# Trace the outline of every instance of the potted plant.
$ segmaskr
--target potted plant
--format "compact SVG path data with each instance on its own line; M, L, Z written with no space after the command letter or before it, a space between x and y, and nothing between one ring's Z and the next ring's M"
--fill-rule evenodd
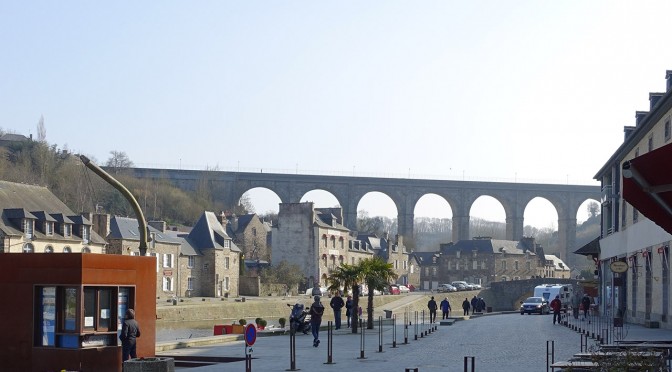
M267 324L267 321L264 319L260 319L259 324L258 322L258 326L259 330L264 330Z
M286 324L286 318L282 317L278 319L278 321L281 328L284 328Z
M235 334L243 334L246 323L247 323L245 319L239 319L238 322L238 324L233 324L232 327L232 333Z
M260 317L256 318L255 319L255 323L257 326L258 327L259 327L260 321L263 319Z

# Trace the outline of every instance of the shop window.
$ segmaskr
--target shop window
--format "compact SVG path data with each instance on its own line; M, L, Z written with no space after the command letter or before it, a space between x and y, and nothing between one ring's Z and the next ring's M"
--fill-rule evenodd
M35 295L34 342L35 346L40 346L62 348L80 348L110 346L116 347L118 343L118 329L117 325L123 322L122 317L128 307L133 306L134 290L130 287L102 286L84 286L62 287L53 286L49 287L36 287Z

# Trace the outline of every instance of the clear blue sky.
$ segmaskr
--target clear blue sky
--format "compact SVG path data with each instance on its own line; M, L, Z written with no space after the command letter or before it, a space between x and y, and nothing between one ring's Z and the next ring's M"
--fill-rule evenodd
M48 142L106 161L111 150L124 151L139 166L230 169L321 173L588 184L598 184L592 178L622 141L624 125L633 125L635 110L648 110L648 92L665 91L665 71L672 68L672 49L667 46L672 2L666 1L382 1L153 1L5 1L0 4L0 101L0 128L22 134L35 134L37 121L44 114Z

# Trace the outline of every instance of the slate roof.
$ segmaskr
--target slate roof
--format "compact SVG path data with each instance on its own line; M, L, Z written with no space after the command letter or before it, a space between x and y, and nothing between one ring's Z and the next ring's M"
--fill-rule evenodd
M139 241L140 239L139 227L137 219L125 217L113 216L110 221L110 232L107 239L119 239L135 241ZM169 244L180 244L181 240L176 236L162 232L152 226L148 226L149 233L152 233L157 242Z
M350 231L348 228L338 222L338 218L331 213L327 214L321 212L316 209L315 212L315 219L314 223L319 227L328 228L339 230ZM331 221L335 221L332 225Z
M534 252L529 250L522 242L496 239L474 239L472 240L461 240L454 244L450 245L442 245L441 248L442 253L451 253L458 250L464 252L471 252L475 250L479 253L497 253L518 254L523 255L526 251L533 255L535 254Z
M417 262L421 265L428 265L432 264L433 260L432 261L433 256L438 258L438 252L414 252L410 254L410 255L416 258Z
M81 221L88 221L83 217L77 215L50 191L45 187L4 181L0 181L0 214L0 231L8 235L16 236L24 235L15 224L15 218L31 218L41 221L47 220L52 222L78 224L67 216L81 217ZM78 239L75 237L64 237L55 230L53 235L47 236L37 229L34 230L36 239L62 240L71 241ZM91 243L106 244L105 240L92 230L90 236Z
M558 257L554 255L544 255L545 260L553 262L554 268L557 271L568 271L570 270L568 266Z
M20 134L7 133L0 136L0 141L8 141L21 142L28 141L31 139L30 138Z
M240 252L240 249L233 243L214 213L213 212L205 211L196 223L186 238L188 239L193 246L199 249L224 249L223 240L231 240L230 246L231 251Z

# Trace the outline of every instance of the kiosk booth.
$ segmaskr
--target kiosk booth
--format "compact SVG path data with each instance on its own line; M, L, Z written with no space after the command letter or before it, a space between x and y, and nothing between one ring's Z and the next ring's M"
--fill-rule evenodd
M4 299L0 309L0 371L122 371L121 344L118 338L126 309L133 308L143 334L137 340L137 357L155 357L156 296L156 258L149 256L129 256L85 253L43 254L8 253L0 255L0 296Z

